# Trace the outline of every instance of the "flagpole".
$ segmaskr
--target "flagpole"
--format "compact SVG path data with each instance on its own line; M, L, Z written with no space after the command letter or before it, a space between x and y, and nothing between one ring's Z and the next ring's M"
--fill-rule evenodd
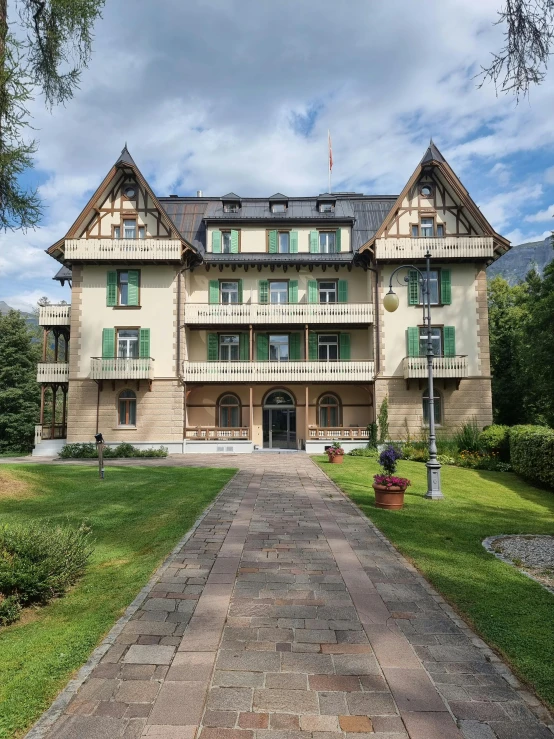
M331 154L330 156L331 147L330 140L331 142L330 135L330 131L328 128L328 193L331 193Z

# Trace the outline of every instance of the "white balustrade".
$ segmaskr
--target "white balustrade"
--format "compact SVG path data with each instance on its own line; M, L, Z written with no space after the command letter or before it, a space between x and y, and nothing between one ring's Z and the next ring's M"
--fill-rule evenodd
M232 428L224 428L212 427L210 428L198 427L185 428L185 438L193 440L218 440L241 439L249 440L250 436L250 430L248 427Z
M327 441L338 440L354 440L358 439L369 440L369 432L367 427L348 427L346 428L309 428L309 440L323 440Z
M42 362L37 365L37 382L48 383L54 383L69 382L69 363L63 362L54 362L48 363Z
M91 358L91 370L90 377L95 380L106 379L153 379L154 375L153 358Z
M64 255L67 260L81 260L88 261L107 260L114 261L118 260L127 261L180 261L182 253L182 245L179 239L158 239L154 238L142 239L106 239L66 239L65 244L65 250Z
M468 376L468 361L467 356L458 355L456 356L445 356L441 357L437 356L433 358L433 375L437 378L453 378L460 379ZM416 379L421 378L426 379L428 375L427 357L405 357L403 361L403 370L405 379Z
M71 305L67 304L54 304L39 307L39 325L44 326L70 326L71 309Z
M204 362L184 361L183 366L183 380L190 382L216 382L220 383L239 382L343 382L358 381L363 382L374 381L374 361L340 361L332 362L304 361L281 362L259 361L210 361Z
M422 259L429 250L433 258L492 258L494 254L493 241L492 237L447 236L440 238L412 238L406 237L398 238L392 237L376 239L375 256L378 259L408 259L412 258Z
M372 323L374 314L373 304L369 303L281 304L208 304L186 303L184 315L186 324L266 324L270 323L279 324L307 323L311 324L332 323Z

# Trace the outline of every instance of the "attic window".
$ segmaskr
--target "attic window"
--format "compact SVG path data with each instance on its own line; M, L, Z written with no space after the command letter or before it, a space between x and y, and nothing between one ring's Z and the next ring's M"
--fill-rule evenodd
M272 213L276 214L285 213L287 209L287 207L285 203L273 203L271 207L272 211Z
M224 212L227 213L238 213L240 208L240 204L235 202L231 202L233 203L224 203L223 208Z
M322 213L333 213L335 208L334 203L328 202L323 202L319 204L319 212Z
M433 191L433 189L431 185L425 184L420 187L420 195L423 197L428 198L432 197Z
M128 198L131 199L135 197L136 193L136 188L133 186L127 186L124 191L124 195Z

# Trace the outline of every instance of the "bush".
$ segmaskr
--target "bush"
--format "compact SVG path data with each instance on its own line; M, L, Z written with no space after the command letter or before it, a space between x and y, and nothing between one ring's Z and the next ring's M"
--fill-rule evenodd
M168 453L167 447L162 447L158 449L151 448L142 450L135 447L129 443L122 443L115 447L104 446L104 458L108 459L115 458L158 458L167 457ZM92 443L72 444L66 444L59 453L59 457L64 459L75 458L87 458L89 459L98 457L96 445Z
M438 454L437 457L437 461L442 465L455 465L457 461L455 457L450 456L446 454Z
M536 483L554 488L554 430L546 427L527 425L510 427L509 437L510 459L514 471L529 480Z
M461 451L477 452L481 451L480 440L480 429L475 418L466 423L456 431L453 437L456 443L458 451L463 452Z
M378 455L377 449L373 448L356 448L358 449L353 449L347 454L355 457L363 457L372 458L376 459Z
M428 452L427 446L420 443L416 443L412 444L406 444L403 449L404 458L410 461L427 462L429 457Z
M484 453L497 453L502 461L508 462L510 458L509 441L509 434L510 430L508 426L500 425L492 425L485 428L479 435L479 444Z
M367 425L368 435L368 449L376 449L378 441L378 427L376 423L371 423Z
M89 529L83 525L76 529L66 526L55 525L48 522L39 522L24 526L0 525L0 626L17 620L21 608L33 604L43 604L55 597L63 594L76 580L83 573L92 551Z

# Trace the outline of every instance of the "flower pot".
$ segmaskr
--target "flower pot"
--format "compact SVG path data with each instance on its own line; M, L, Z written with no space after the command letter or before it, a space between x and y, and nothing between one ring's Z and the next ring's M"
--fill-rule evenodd
M381 508L392 510L398 510L402 508L404 503L404 499L405 487L380 485L375 483L372 486L375 492L375 506Z
M328 457L330 463L337 464L342 464L343 462L343 455L336 455L332 456Z

